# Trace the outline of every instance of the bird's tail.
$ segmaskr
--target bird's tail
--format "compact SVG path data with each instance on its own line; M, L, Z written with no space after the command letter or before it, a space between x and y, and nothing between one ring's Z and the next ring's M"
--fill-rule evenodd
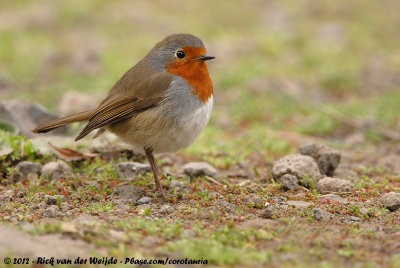
M95 111L95 109L91 110L72 115L57 119L41 125L32 130L33 133L45 133L53 130L59 127L60 127L76 122L84 121L88 121L91 117L92 115Z

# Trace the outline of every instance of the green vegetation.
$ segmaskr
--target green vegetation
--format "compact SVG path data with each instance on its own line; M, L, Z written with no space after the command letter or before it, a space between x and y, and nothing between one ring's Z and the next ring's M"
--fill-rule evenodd
M45 163L58 160L59 156L49 153L39 154L42 145L14 134L15 130L5 122L0 121L0 220L5 226L14 227L35 236L56 235L86 242L103 256L150 258L165 257L207 259L209 264L222 266L339 267L400 267L400 258L396 250L400 228L398 212L391 212L380 204L379 197L388 192L399 192L400 174L380 162L380 157L396 153L398 142L382 137L382 129L400 132L400 31L400 5L395 1L350 0L345 2L304 0L264 1L201 1L155 1L101 0L71 1L25 1L1 0L0 5L0 100L21 100L38 103L55 112L64 94L72 90L87 93L100 100L120 77L158 41L170 33L187 32L201 37L209 53L217 57L208 64L214 86L215 102L212 118L207 128L193 145L171 157L162 156L157 159L164 172L161 182L169 192L164 199L151 192L154 187L152 174L138 175L135 179L119 178L116 165L123 161L146 161L127 147L118 148L113 156L97 151L98 157L67 161L76 176L54 180L42 176L14 179L15 165L24 160ZM271 162L286 154L298 152L298 145L311 141L327 144L343 150L347 173L343 178L352 182L354 189L340 196L345 202L323 198L318 194L315 181L304 177L303 186L296 191L287 191L271 177ZM220 170L218 178L203 176L191 178L181 173L182 164L190 161L207 161ZM135 201L122 199L114 194L117 187L140 187L152 201L150 205L136 206ZM79 144L58 144L81 152L91 150L94 142L87 139ZM307 209L286 205L287 200L311 202ZM167 189L173 180L178 180L184 188ZM272 212L261 217L265 203L271 204ZM56 212L55 218L45 217L44 213L49 207ZM317 220L315 208L327 213ZM50 205L48 195L58 197Z
M361 120L366 119L375 121L379 125L391 128L396 126L399 112L400 90L396 79L400 65L397 55L399 36L392 27L399 19L394 7L356 0L349 1L344 5L306 0L298 1L287 1L278 4L258 3L257 8L245 2L237 1L228 5L206 0L207 14L198 11L198 6L191 2L183 5L178 1L169 1L168 5L157 3L135 3L131 9L128 2L120 0L110 3L106 1L86 1L82 3L56 1L44 7L40 2L27 2L3 1L2 6L5 16L14 17L19 23L6 22L0 30L0 75L15 89L2 93L4 99L23 99L40 103L53 110L65 91L72 90L103 96L124 72L142 57L151 46L168 32L190 32L200 36L205 42L210 53L216 55L217 59L209 65L214 82L217 99L211 125L195 145L188 149L189 153L208 153L223 150L230 156L226 159L215 158L215 165L229 166L244 158L255 149L286 154L291 148L279 134L273 135L276 130L294 131L305 134L341 138L338 133L347 126L322 112L316 102L331 106L347 116ZM380 138L368 130L366 136L375 142ZM165 21L169 22L169 29L165 29Z
M0 154L0 172L9 169L14 165L11 164L24 160L35 161L36 157L36 154L31 141L22 136L17 136L11 132L5 131L0 129L0 147L3 151L8 153Z

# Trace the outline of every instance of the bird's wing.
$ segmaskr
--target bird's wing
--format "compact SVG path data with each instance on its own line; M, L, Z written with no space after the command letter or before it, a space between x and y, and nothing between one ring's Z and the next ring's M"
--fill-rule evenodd
M118 92L112 92L99 106L91 116L88 123L75 140L79 140L94 130L129 118L136 114L153 107L160 103L164 98L165 90L170 86L171 78L163 73L156 73L146 78L140 78L141 82L133 84L133 88L130 90L125 90Z

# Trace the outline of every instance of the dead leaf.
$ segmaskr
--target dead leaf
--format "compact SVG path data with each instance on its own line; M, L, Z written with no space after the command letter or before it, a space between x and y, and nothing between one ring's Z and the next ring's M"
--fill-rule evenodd
M83 153L67 148L63 148L57 147L49 143L50 146L56 150L59 154L60 158L62 158L66 160L80 160L86 158L93 158L98 156L98 154L92 153Z

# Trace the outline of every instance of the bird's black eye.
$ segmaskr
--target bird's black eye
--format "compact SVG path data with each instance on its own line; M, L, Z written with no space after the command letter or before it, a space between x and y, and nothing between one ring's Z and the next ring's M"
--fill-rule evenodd
M180 50L176 51L176 57L180 59L186 58L184 57L186 56L184 51Z

